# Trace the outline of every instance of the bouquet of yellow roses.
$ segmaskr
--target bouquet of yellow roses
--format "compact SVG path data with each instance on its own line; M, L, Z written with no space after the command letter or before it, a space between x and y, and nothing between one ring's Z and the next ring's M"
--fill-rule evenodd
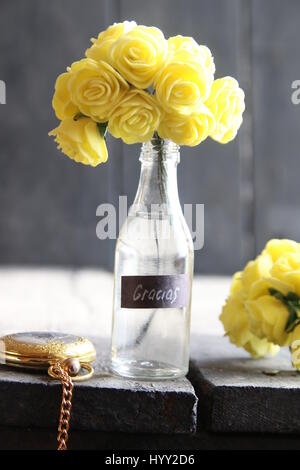
M292 354L292 364L300 370L300 244L291 240L280 240L274 239L269 241L260 255L254 260L249 262L242 272L237 272L233 277L229 296L223 308L220 318L224 326L225 331L231 342L245 349L254 357L262 357L269 353L273 355L277 353L281 346L290 346Z
M114 136L129 144L148 141L156 132L160 138L172 140L179 145L196 146L209 137L221 143L226 143L234 139L242 122L242 115L245 108L243 92L234 78L226 77L214 80L215 67L212 55L208 47L198 44L193 38L180 36L171 37L167 40L158 28L138 25L133 21L126 21L111 26L92 40L92 46L86 50L86 57L73 64L57 78L53 100L53 106L60 125L48 134L54 136L62 152L77 162L94 166L107 160L107 152L105 137L107 130Z

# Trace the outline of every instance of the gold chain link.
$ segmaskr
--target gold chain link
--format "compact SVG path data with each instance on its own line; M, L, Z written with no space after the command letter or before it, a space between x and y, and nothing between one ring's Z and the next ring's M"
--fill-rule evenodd
M72 403L71 403L74 385L72 381L82 381L89 379L93 375L94 371L93 367L85 362L81 364L77 358L68 358L62 362L58 362L49 366L48 373L51 377L60 381L63 389L60 413L57 440L59 444L58 446L58 450L67 450L68 432L69 430L71 413ZM87 372L83 375L77 375L82 368Z
M60 379L62 386L63 391L62 394L61 408L60 413L57 440L59 444L57 450L67 450L68 433L69 429L71 413L72 403L71 403L73 391L73 383L71 378L66 369L62 367L61 363L57 363L50 368L55 376Z

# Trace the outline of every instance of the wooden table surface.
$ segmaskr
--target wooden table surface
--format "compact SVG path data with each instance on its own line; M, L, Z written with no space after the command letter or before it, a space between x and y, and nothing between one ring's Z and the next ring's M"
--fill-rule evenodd
M0 272L0 333L5 334L17 331L43 330L62 331L76 334L109 337L111 328L113 285L113 275L107 271L86 269L77 270L50 268L35 268L1 267ZM191 327L192 334L206 334L223 335L223 329L218 317L229 290L230 278L226 277L202 276L195 276L193 286L192 318Z
M112 448L116 439L120 442L127 442L130 447L143 445L143 427L152 437L146 442L164 447L176 442L176 433L185 433L185 437L179 438L183 448L228 448L227 432L231 434L230 446L240 448L299 448L297 439L277 435L300 433L300 414L297 409L300 398L299 375L291 369L289 351L283 349L277 357L253 362L246 352L233 346L223 334L222 326L218 318L229 289L230 277L195 277L193 288L191 355L189 378L164 384L127 381L103 374L105 364L100 357L95 376L91 383L78 386L74 404L73 424L74 434L78 433L78 442L74 441L74 448L94 446L98 448ZM111 273L98 270L80 270L21 268L0 268L0 328L1 334L17 331L38 330L63 331L95 337L100 337L105 341L95 339L99 351L109 351L109 341L111 322L113 278ZM31 376L2 367L0 375L0 396L2 420L0 430L6 437L4 448L18 448L19 436L23 435L24 448L47 448L49 436L55 436L57 398L60 393L59 385L42 375ZM40 407L38 416L30 404L34 394ZM97 404L94 415L87 413L93 401ZM281 373L274 376L264 374L277 368ZM147 412L144 417L140 413L146 406ZM8 412L7 401L14 414Z

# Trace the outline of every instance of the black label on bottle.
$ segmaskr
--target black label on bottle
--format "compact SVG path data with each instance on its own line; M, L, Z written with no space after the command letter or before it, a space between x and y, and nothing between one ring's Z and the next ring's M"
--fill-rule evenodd
M121 308L142 309L165 308L181 308L188 307L190 299L190 283L188 274L180 274L176 275L162 275L140 276L121 276Z

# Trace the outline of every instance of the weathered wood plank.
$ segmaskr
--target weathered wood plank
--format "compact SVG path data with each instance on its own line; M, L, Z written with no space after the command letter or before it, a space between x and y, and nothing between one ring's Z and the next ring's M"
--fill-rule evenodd
M147 382L128 380L111 376L108 371L108 359L109 341L99 339L94 341L97 351L97 358L95 368L95 375L87 382L76 383L74 392L71 425L73 429L96 431L134 432L171 434L192 433L196 430L196 414L197 399L192 386L187 379L156 382ZM61 395L61 385L46 375L13 369L2 365L0 369L0 406L1 426L6 426L54 428L57 424Z
M227 338L208 336L201 336L192 338L192 364L190 372L190 377L199 400L198 413L198 420L199 426L215 432L233 432L295 434L300 434L300 420L299 403L300 397L299 374L292 368L289 350L283 348L277 357L258 360L254 360L244 351L230 344ZM280 372L276 375L265 375L272 374L275 369Z

